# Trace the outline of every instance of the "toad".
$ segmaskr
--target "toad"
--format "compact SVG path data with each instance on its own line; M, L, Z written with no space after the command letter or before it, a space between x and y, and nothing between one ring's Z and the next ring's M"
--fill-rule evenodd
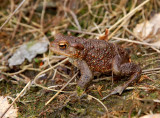
M61 34L56 34L54 38L55 38L53 42L51 42L50 48L53 52L57 54L62 55L69 57L69 61L74 65L79 68L81 75L80 79L77 83L80 88L85 89L88 87L94 76L94 72L106 73L111 72L115 75L118 76L130 76L129 80L124 83L123 85L119 86L114 89L111 94L115 94L117 93L121 94L126 87L131 83L139 79L141 75L141 70L140 66L136 64L129 61L129 55L127 51L121 47L115 44L111 43L108 42L104 40L92 39L87 39L78 37L70 36L65 36Z

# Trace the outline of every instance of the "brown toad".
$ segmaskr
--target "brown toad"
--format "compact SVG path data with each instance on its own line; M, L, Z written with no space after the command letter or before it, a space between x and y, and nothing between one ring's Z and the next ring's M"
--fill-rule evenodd
M110 43L104 40L92 39L88 39L70 36L65 36L60 34L56 34L55 36L55 40L52 42L50 47L51 49L54 53L66 56L70 58L70 62L72 63L80 69L81 76L80 79L77 84L82 88L86 88L89 84L93 78L93 72L96 72L105 73L111 72L115 75L120 76L130 76L130 79L125 83L121 86L116 87L116 88L112 94L118 93L121 94L126 87L132 82L135 80L139 79L141 75L141 70L140 66L134 63L130 62L129 61L129 56L128 52L119 46L112 43Z

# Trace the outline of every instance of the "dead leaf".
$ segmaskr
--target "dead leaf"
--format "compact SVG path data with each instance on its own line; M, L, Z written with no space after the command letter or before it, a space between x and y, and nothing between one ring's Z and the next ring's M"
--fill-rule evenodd
M137 26L133 29L133 33L140 38L141 38L142 41L149 43L153 46L152 47L159 49L160 49L160 21L159 23L160 19L160 13L155 15L149 20L147 20L141 23L136 25Z
M7 97L0 96L0 117L10 105L7 99ZM3 118L16 118L17 116L18 109L13 107L12 105L11 107L6 113Z
M140 117L141 118L160 118L160 114L151 114L147 115Z
M30 63L34 57L36 57L37 54L41 54L47 51L48 49L48 47L49 43L47 39L46 41L46 37L44 37L38 41L33 41L29 42L26 44L24 44L18 49L16 51L10 59L8 60L10 68L11 67L17 65L19 65L23 63L26 58Z
M152 18L149 20L148 20L136 25L137 26L133 29L133 33L137 36L143 39L144 40L150 39L151 41L151 38L155 40L155 39L160 40L160 34L159 36L160 30L160 21L159 23L160 19L160 13L155 15L154 14L153 18Z

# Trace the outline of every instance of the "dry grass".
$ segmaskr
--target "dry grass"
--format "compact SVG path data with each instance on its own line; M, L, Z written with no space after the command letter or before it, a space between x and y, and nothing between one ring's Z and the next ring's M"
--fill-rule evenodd
M28 117L26 116L35 117L74 117L78 116L83 117L101 117L101 116L114 118L123 117L138 117L150 113L160 113L160 96L158 96L160 92L160 67L159 63L160 59L159 55L160 50L152 45L142 40L138 37L134 35L133 30L136 25L141 22L152 17L156 13L160 12L160 2L157 0L119 0L78 0L80 1L72 0L38 0L34 1L28 0L23 0L21 3L17 0L11 0L9 1L1 1L0 10L0 55L0 66L1 88L0 86L1 95L8 95L14 97L18 97L17 105L19 106L19 117ZM20 66L13 68L9 68L7 60L21 44L32 40L36 40L43 36L47 36L49 41L53 40L53 35L55 32L82 37L91 38L96 38L104 34L104 33L107 28L109 32L108 40L123 45L121 46L132 50L132 60L133 60L140 64L143 69L143 75L138 83L132 87L128 87L126 92L120 96L116 95L109 98L105 101L100 101L101 98L109 93L110 87L112 83L106 77L98 78L89 88L89 93L88 97L75 102L71 95L74 93L76 82L79 76L75 77L77 72L70 64L65 63L68 59L63 60L65 57L57 56L51 56L54 55L50 51L35 58L39 60L39 62L34 61L30 63L26 61ZM21 89L25 86L23 85L31 82L31 87L25 91ZM21 96L16 96L20 91L25 93ZM11 88L15 87L18 91ZM37 108L33 107L36 103ZM43 66L39 64L43 62ZM11 83L16 85L11 86ZM117 83L115 81L114 87ZM52 95L54 91L54 96ZM45 102L47 106L44 105Z

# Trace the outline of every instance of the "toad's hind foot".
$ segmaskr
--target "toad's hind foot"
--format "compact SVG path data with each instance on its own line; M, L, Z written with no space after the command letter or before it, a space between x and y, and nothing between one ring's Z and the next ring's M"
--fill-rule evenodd
M140 72L137 72L133 74L128 81L123 84L119 86L118 86L111 91L111 93L101 99L103 100L109 97L110 96L118 93L119 95L123 93L121 92L123 92L125 88L127 88L129 84L130 84L139 78L141 74Z

